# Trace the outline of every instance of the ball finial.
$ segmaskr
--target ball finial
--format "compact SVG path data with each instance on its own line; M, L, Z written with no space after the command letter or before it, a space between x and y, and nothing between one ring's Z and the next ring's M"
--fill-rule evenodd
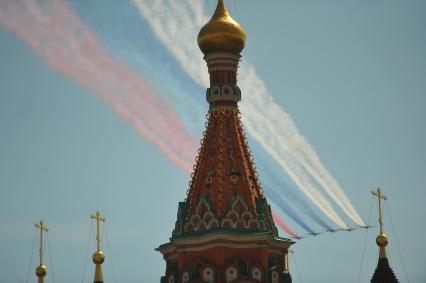
M376 242L379 247L386 247L388 244L388 239L387 235L382 233L383 234L379 234L376 238Z
M102 251L97 251L93 254L92 259L94 264L102 264L104 262L105 258L105 257Z
M41 265L36 268L36 273L37 277L41 278L46 276L47 272L47 267L43 265Z
M215 52L223 52L227 53L238 54L243 50L246 39L246 35L243 29L229 14L224 4L223 0L219 0L214 14L208 23L201 28L198 37L198 44L201 50L205 54Z

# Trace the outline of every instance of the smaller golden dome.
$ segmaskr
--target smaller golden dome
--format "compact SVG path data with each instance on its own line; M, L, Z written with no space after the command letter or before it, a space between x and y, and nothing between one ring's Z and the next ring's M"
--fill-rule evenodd
M388 244L388 238L386 234L379 234L376 239L376 242L378 246L383 247L387 246Z
M42 265L38 266L36 269L36 273L37 277L45 277L47 273L47 269L46 266Z
M94 264L102 264L104 262L105 258L105 257L102 251L97 251L93 254L92 259Z
M246 35L243 29L229 14L224 4L223 0L219 0L214 14L208 23L201 28L198 37L198 44L202 52L205 54L213 52L229 52L234 54L238 54L243 50L246 39Z

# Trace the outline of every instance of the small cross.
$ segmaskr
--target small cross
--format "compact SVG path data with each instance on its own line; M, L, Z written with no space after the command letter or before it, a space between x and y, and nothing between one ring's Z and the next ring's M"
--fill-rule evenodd
M39 229L40 229L40 245L39 249L40 259L40 266L43 265L43 232L48 232L48 228L44 225L43 219L42 221L41 219L39 223L35 223L35 227Z
M379 213L380 233L381 234L383 234L383 226L382 211L381 200L387 200L387 197L384 195L383 194L380 188L378 188L377 191L372 191L372 194L377 197L378 201Z
M99 211L97 211L95 215L91 215L91 218L96 220L97 224L97 234L96 238L97 244L97 250L100 251L101 240L100 235L100 221L106 221L106 219L101 215Z

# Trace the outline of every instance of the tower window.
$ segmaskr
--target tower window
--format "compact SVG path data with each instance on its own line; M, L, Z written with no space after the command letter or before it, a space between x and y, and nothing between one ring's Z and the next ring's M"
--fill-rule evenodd
M202 268L201 264L197 264L197 265L194 271L194 279L200 279L201 277Z
M240 273L241 277L247 277L248 275L248 266L246 262L242 261L240 261L239 264Z

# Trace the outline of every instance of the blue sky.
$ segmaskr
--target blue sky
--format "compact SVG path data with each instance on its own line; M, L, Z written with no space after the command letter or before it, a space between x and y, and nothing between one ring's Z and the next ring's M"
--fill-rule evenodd
M271 1L267 4L249 0L241 2L228 1L230 11L245 29L249 39L242 58L251 62L278 104L291 115L300 131L312 145L329 171L338 181L362 217L367 221L371 200L370 191L380 185L390 199L389 203L400 246L408 271L410 282L423 282L426 278L421 257L426 247L417 245L425 231L423 220L426 215L422 177L425 167L425 142L426 40L424 32L426 2L417 1ZM49 237L53 261L52 270L57 281L74 282L82 279L90 224L89 215L98 209L106 215L108 232L111 242L111 255L119 282L157 282L165 267L160 255L152 249L167 241L171 233L177 210L177 203L184 198L189 177L171 163L152 145L138 135L131 125L119 119L111 109L92 94L51 69L20 40L5 30L0 30L1 81L0 88L0 173L0 227L2 235L0 249L3 255L0 263L8 272L3 277L6 282L25 282L34 231L33 223L42 217L51 229ZM179 93L189 89L203 99L204 91L185 76L171 54L157 42L154 48L145 47L156 40L145 20L130 5L109 1L100 6L95 2L71 1L78 14L101 38L106 50L151 81L165 73L170 80L160 86L164 92L176 92L173 103L178 105ZM296 259L303 282L356 282L360 266L365 231L326 233L301 240L294 246ZM376 263L377 251L373 241L378 231L373 228L369 233L361 281L369 281ZM385 228L390 236L389 251L392 265L401 282L406 282L388 215L385 213ZM133 45L123 46L122 42L114 42L122 29L106 24L121 12L129 27L120 35ZM145 48L156 51L151 62L142 62L143 57L125 57ZM111 264L107 261L104 266L106 281L112 281ZM204 121L192 123L194 131L201 131ZM211 14L215 4L207 0L206 13ZM93 267L89 263L85 281L92 277ZM372 224L376 225L376 210L372 210ZM194 60L202 60L202 54L194 54ZM295 282L302 282L294 271ZM29 277L34 279L32 266Z

